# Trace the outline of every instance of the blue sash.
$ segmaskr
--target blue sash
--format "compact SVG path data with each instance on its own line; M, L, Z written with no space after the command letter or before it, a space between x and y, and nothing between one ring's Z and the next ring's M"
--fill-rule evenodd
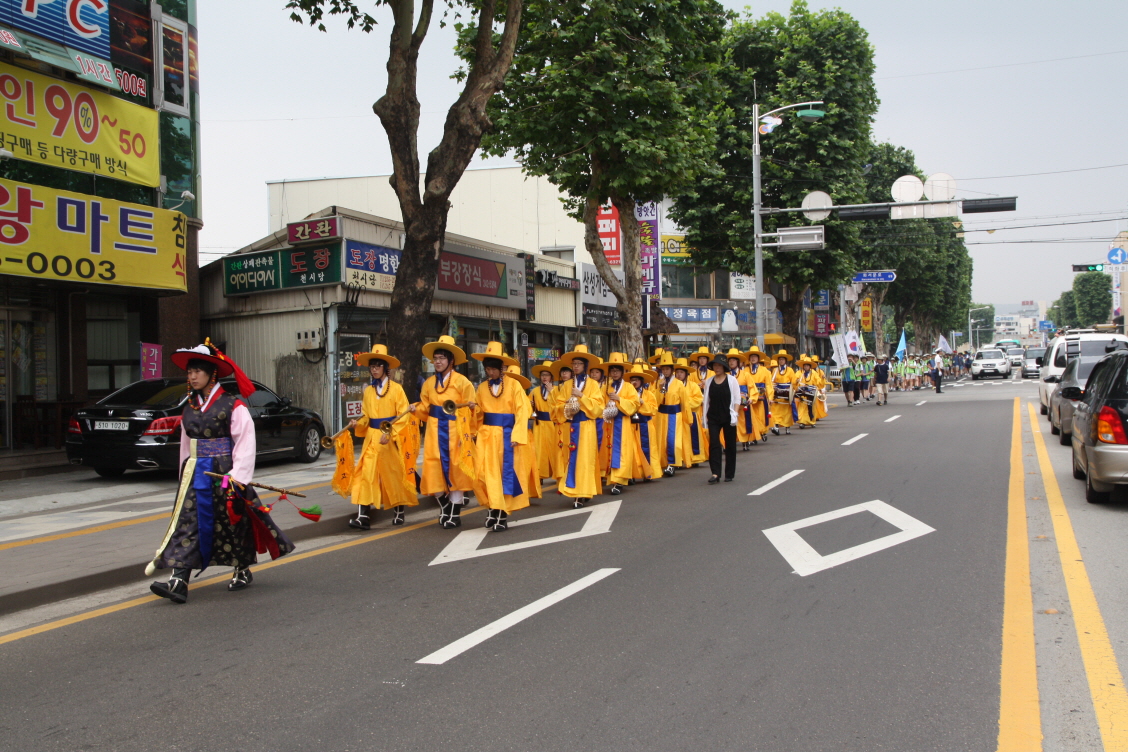
M450 434L450 423L456 419L454 415L448 415L441 407L432 405L429 410L429 416L438 420L438 440L441 466L447 487L451 485L449 476L450 464L449 438Z
M667 417L667 455L669 464L673 464L676 452L676 418ZM658 409L660 413L670 416L680 415L681 411L681 405L660 405Z
M372 428L380 428L383 424L389 422L393 418L389 417L387 418L383 418L369 419L369 426Z
M752 411L753 407L750 403L744 410L744 414L746 429L746 433L751 433L753 430L753 422ZM740 385L741 396L748 397L749 393L748 387L745 385Z
M621 414L613 419L613 423L610 467L614 469L621 469L622 439L622 426L624 418Z
M693 455L698 455L701 453L699 444L700 438L700 429L696 410L692 414L691 438Z
M210 456L202 457L198 456L192 483L196 498L198 541L201 563L201 572L209 566L213 546L215 522L214 497L214 480L204 472L213 472L215 460ZM200 443L198 439L197 451Z
M635 418L638 424L643 452L648 464L651 460L650 452L649 423L653 416L644 416L636 414Z
M570 435L570 442L576 449L570 449L569 463L566 486L575 489L575 475L577 455L579 450L579 443L581 423L588 420L587 414L580 412L571 418Z
M513 447L511 441L512 430L515 424L515 416L507 413L496 413L486 412L484 416L483 425L503 428L503 437L504 446L502 476L504 494L511 496L520 496L523 492L515 471Z
M231 455L233 450L233 442L231 438L227 437L210 439L197 439L197 458L211 458Z
M535 411L535 418L540 421L550 422L550 412Z

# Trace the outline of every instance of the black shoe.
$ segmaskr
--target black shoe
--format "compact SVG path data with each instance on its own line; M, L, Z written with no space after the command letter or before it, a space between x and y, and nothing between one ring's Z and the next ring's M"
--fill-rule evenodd
M448 502L449 508L449 512L447 513L446 520L441 522L441 526L445 529L452 529L461 527L461 519L460 514L462 505L455 504Z
M577 498L573 500L573 509L580 509L584 507L586 499Z
M665 477L674 477L675 472L674 466L670 465L662 472Z
M394 526L400 526L405 524L405 510L403 505L400 505L393 508L394 516L391 524Z
M771 429L772 434L778 436L780 435L779 428L775 426L774 425Z
M450 519L453 505L450 501L448 496L444 494L438 497L437 500L440 506L440 514L438 520L439 524L444 528L448 528L448 523Z
M757 446L759 442L758 440L753 440L751 443L752 446Z
M716 475L712 475L708 481L706 482L709 484L716 484L720 482L720 478Z
M236 568L232 578L227 587L228 591L234 591L244 589L250 585L253 581L253 575L249 569L240 569Z
M731 482L735 479L731 477L727 477L723 479L725 483L726 482Z
M611 486L609 493L612 495L621 495L621 487L616 484Z
M359 515L356 517L348 520L348 527L361 530L370 530L369 519L367 515Z
M188 588L186 580L174 576L167 582L157 582L151 583L150 588L151 592L163 598L168 599L174 603L181 604L186 603L188 595Z
M791 435L790 429L789 427L785 427L785 434L787 435Z
M499 511L499 515L495 522L494 526L491 528L493 532L501 532L508 529L507 516L509 515L504 511Z
M491 530L497 522L499 516L500 510L490 509L485 520L484 527Z

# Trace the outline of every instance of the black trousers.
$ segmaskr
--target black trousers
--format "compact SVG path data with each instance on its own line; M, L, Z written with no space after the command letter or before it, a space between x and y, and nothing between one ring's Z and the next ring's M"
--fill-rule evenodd
M941 390L943 371L934 369L932 373L933 382L937 393L941 393Z
M709 460L712 475L721 476L722 472L722 450L724 454L725 473L724 477L732 479L735 475L737 442L735 425L720 425L710 422L708 427L710 437ZM721 446L720 436L723 432L725 447Z

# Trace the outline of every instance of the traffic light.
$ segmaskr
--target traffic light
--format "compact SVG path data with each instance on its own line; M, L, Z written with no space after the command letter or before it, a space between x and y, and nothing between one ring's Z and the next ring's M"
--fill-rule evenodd
M1103 272L1104 268L1104 264L1074 264L1071 269L1075 272Z

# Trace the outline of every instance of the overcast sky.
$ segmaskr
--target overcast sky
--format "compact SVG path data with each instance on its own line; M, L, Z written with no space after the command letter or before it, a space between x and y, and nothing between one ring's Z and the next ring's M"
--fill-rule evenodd
M811 8L842 6L868 30L876 55L879 105L873 137L911 149L925 174L945 172L958 178L961 198L1018 195L1017 212L967 216L965 230L1000 228L995 232L969 232L966 238L974 262L973 299L1005 306L1026 299L1051 301L1072 284L1071 264L1104 261L1111 237L1128 227L1128 142L1124 135L1128 114L1124 85L1128 68L1128 3L1123 0L1077 0L1067 3L1038 0L948 0L926 3L867 0L835 4L811 0ZM202 263L252 242L267 233L267 180L385 174L391 171L385 134L370 108L384 88L388 13L380 10L381 26L368 35L333 22L326 34L290 21L282 0L199 0L203 193ZM434 28L422 49L419 88L423 111L419 143L424 154L437 144L446 109L456 96L451 30ZM752 15L787 11L789 1L752 4ZM513 165L506 160L475 161L472 166ZM744 2L724 2L742 11Z

